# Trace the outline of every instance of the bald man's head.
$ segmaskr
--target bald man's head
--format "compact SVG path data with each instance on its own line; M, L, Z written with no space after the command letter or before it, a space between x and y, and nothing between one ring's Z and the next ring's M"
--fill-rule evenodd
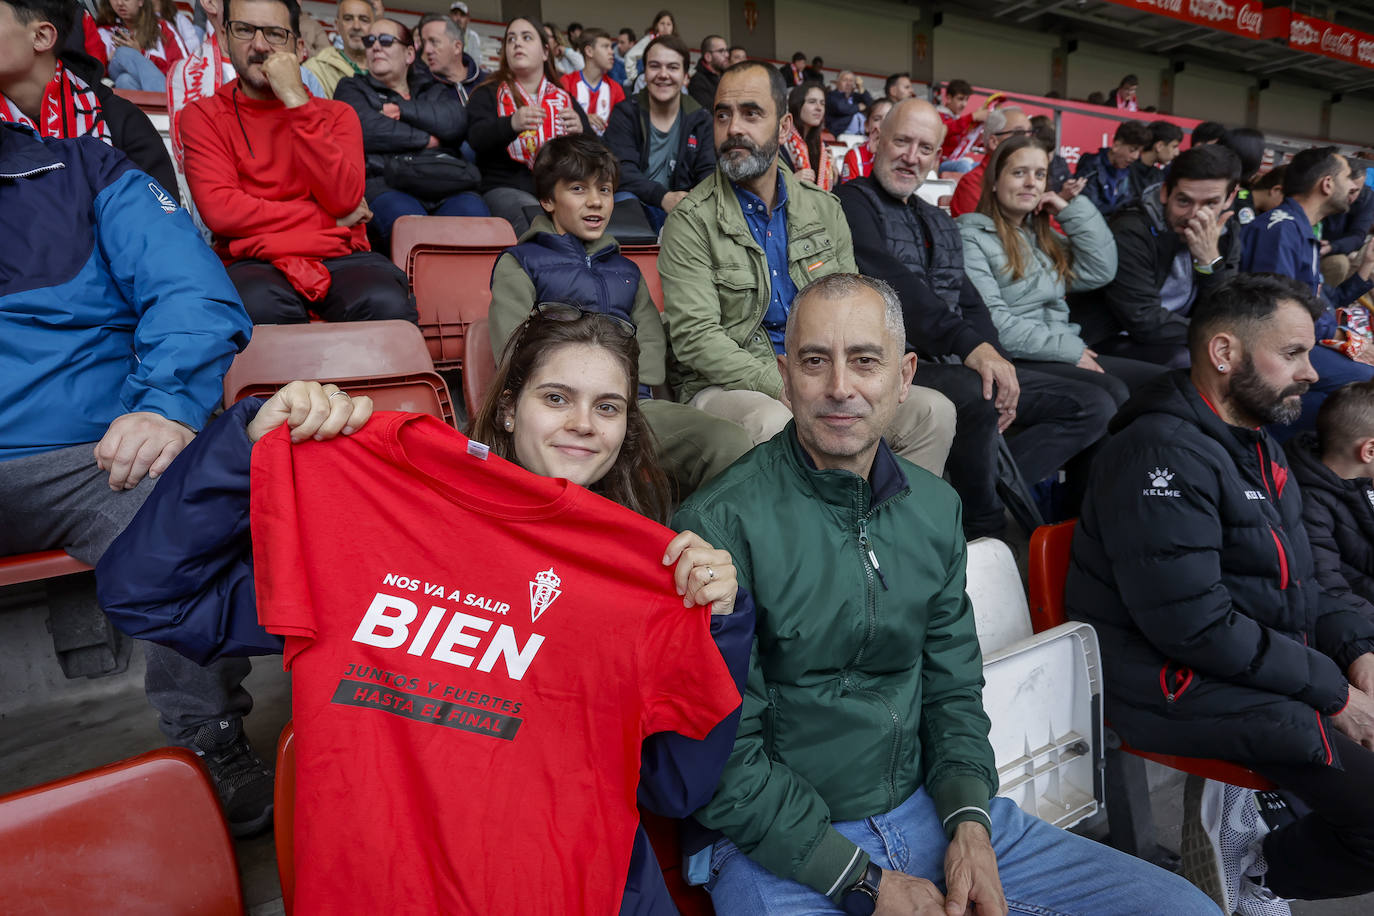
M888 194L905 201L919 188L926 175L937 166L945 133L943 121L934 106L922 99L910 98L895 104L884 119L875 152L873 171L874 178Z

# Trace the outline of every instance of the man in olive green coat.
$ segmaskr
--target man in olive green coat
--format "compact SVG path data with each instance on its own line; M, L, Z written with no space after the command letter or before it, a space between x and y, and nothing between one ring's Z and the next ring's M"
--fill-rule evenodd
M695 531L734 557L740 584L757 602L757 627L738 735L715 796L694 818L724 835L712 846L709 889L718 916L817 914L978 914L1109 913L1115 916L1217 916L1215 903L1183 879L1132 857L1052 827L1000 796L981 698L982 662L965 581L965 552L958 497L943 481L894 455L881 436L910 393L916 357L904 353L905 333L898 295L881 280L840 273L817 281L798 293L785 326L785 355L776 360L794 418L780 435L753 450L683 504L673 525Z
M714 110L717 169L672 210L663 229L658 266L664 293L664 312L674 361L669 379L679 400L743 426L756 444L774 437L790 419L776 360L784 345L783 327L796 292L814 279L856 269L849 227L836 197L808 182L800 181L778 161L779 142L792 130L781 74L762 63L745 61L726 70L717 87ZM954 405L933 389L917 388L902 404L886 434L898 454L940 475L956 430Z

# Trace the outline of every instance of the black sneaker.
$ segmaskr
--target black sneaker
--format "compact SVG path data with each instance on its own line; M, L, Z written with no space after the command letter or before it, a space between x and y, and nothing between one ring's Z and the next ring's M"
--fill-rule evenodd
M241 720L233 719L213 722L202 726L193 739L193 749L206 765L220 799L232 835L239 838L252 836L265 830L272 822L274 795L274 777L271 770L253 749L243 734Z

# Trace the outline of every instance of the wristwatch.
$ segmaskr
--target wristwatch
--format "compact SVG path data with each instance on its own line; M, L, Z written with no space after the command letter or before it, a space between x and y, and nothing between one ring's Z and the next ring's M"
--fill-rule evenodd
M841 907L848 916L872 916L876 908L882 871L879 866L870 861L860 878L845 890L841 899Z
M1195 260L1193 266L1194 270L1201 274L1210 275L1224 260L1223 256L1219 255L1208 263L1204 264Z

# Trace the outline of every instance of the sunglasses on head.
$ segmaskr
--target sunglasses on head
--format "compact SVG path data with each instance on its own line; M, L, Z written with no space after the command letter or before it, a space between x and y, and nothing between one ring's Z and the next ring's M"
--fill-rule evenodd
M380 35L367 35L362 37L361 40L365 49L371 49L375 44L380 43L382 47L388 49L397 44L404 44L401 38L390 34L384 34Z
M532 310L528 319L542 318L555 321L570 322L593 316L604 319L610 323L620 335L626 338L634 338L637 330L632 323L610 313L588 310L574 304L559 302L540 302Z

